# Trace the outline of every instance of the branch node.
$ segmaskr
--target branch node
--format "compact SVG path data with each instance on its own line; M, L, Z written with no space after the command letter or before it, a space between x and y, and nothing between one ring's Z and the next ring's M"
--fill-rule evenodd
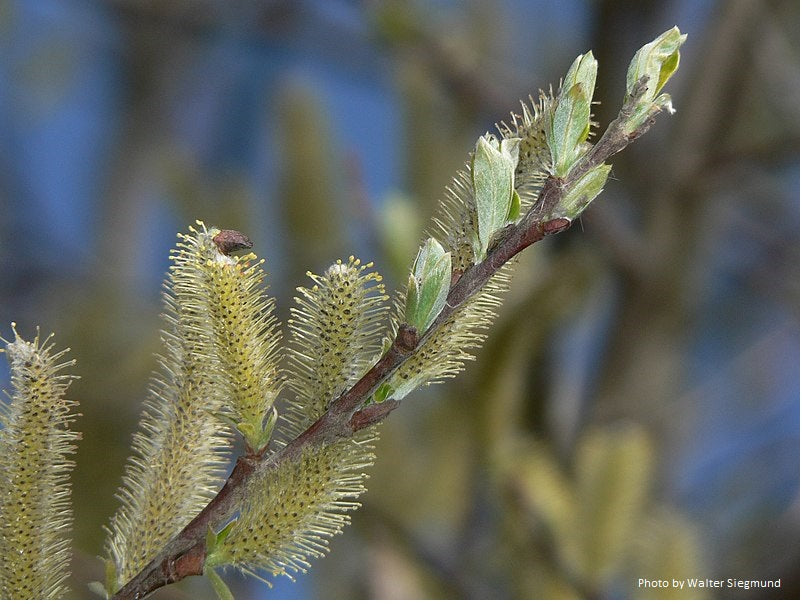
M401 323L393 345L397 348L399 352L405 355L409 355L415 350L420 339L418 331L415 327L406 323Z
M556 234L566 230L570 227L572 223L570 219L563 217L547 221L540 226L544 234L549 235Z

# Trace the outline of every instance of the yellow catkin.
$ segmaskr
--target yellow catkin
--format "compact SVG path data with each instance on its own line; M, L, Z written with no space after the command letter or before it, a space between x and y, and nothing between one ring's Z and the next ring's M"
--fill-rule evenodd
M309 559L323 556L328 550L329 539L340 532L350 522L348 513L359 506L355 499L364 491L365 469L372 465L374 457L371 443L376 437L375 427L361 432L358 439L341 441L318 448L306 449L299 460L284 464L257 477L252 482L239 517L216 554L219 558L247 573L258 576L259 571L266 571L274 575L291 575L297 571L305 572L309 565Z
M41 342L38 333L33 342L23 341L15 331L15 341L6 343L5 352L10 362L12 391L9 399L0 406L0 559L0 599L54 599L66 597L72 521L70 505L69 472L75 463L70 459L79 435L68 428L75 416L72 411L75 404L63 398L73 377L62 373L63 369L73 365L75 361L63 361L66 351L54 353L49 338Z
M274 301L264 294L265 274L260 261L252 254L232 258L212 251L209 258L202 268L209 320L214 346L214 370L218 375L219 395L224 402L223 414L232 425L242 432L250 450L257 450L264 446L269 435L268 419L275 399L282 385L278 366L280 334L274 314ZM204 237L212 238L220 231L212 229L198 235L198 240Z
M293 397L290 408L280 420L282 435L287 438L295 437L322 414L330 401L356 382L381 352L381 333L385 328L386 310L383 303L387 300L380 275L370 270L373 263L364 264L351 256L347 262L338 261L320 276L308 273L314 284L311 288L298 288L299 296L295 298L296 306L292 309L288 385Z
M164 294L166 327L161 334L165 353L159 358L161 369L152 379L145 410L133 442L133 455L128 464L118 496L122 503L108 528L107 551L116 568L116 585L106 586L112 592L129 580L208 502L220 486L230 444L228 432L212 414L220 411L219 386L211 369L215 356L212 333L208 320L208 304L204 268L217 249L205 231L184 236L171 257L172 262Z
M273 574L289 574L307 569L309 558L323 555L327 550L328 540L349 522L348 512L358 506L354 500L364 491L365 470L373 461L372 443L378 431L373 427L360 432L358 437L306 450L298 460L283 464L256 477L252 482L236 521L222 543L207 562L212 565L232 565L247 573L256 574L261 570ZM288 383L292 397L289 409L279 420L280 433L284 439L294 438L325 411L328 403L357 380L381 352L379 331L385 328L384 292L380 276L352 256L347 262L338 261L321 276L309 274L313 287L300 288L290 322L289 371Z
M166 351L160 360L162 371L154 377L139 432L134 438L134 452L119 493L122 506L111 522L107 549L117 571L117 585L107 586L112 591L132 578L207 503L220 487L231 444L230 431L224 424L240 431L251 451L266 445L271 424L267 420L281 385L278 367L279 332L273 314L274 302L264 295L264 272L253 253L234 258L223 253L214 240L221 230L200 224L182 236L171 256L172 263L165 293L167 329L161 335Z

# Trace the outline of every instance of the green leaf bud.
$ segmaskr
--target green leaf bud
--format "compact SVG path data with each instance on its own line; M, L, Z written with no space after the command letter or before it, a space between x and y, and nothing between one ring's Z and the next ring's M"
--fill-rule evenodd
M477 226L477 237L474 243L475 262L481 261L485 256L493 234L507 224L513 202L515 170L518 162L520 138L505 138L499 142L493 135L487 134L478 139L472 163L472 178L475 195Z
M573 221L585 210L592 200L600 194L607 180L612 165L602 164L592 169L586 173L573 184L563 197L550 218L566 218Z
M372 398L374 402L378 403L384 401L393 394L393 389L390 383L386 382L381 384L374 393Z
M403 363L387 382L389 386L385 391L380 387L381 393L386 399L401 400L418 387L428 384L436 383L456 375L464 368L464 362L475 359L470 351L480 346L486 335L486 331L496 315L495 310L501 303L500 294L506 291L510 271L503 269L492 277L482 290L467 301L425 339L418 351Z
M564 90L573 87L576 83L581 83L590 97L592 97L595 85L598 67L598 63L590 50L589 52L576 58L566 74L562 86Z
M507 222L513 222L517 220L520 215L521 211L521 200L519 195L517 191L513 191L513 196L512 201L510 205L510 209L507 218Z
M687 38L687 34L681 34L679 29L675 26L638 50L635 54L628 68L626 82L628 96L634 94L641 78L647 77L646 89L639 98L631 118L627 122L624 129L628 132L634 131L653 115L659 111L665 109L672 113L674 112L669 95L658 95L668 80L676 71L679 65L680 55L679 48Z
M421 333L429 327L445 305L451 279L451 254L445 251L436 239L430 237L420 249L409 277L407 294L405 320Z
M552 173L558 177L565 177L575 162L586 150L585 142L590 131L591 102L596 79L597 63L590 51L576 58L566 76L547 125L547 140L552 162Z

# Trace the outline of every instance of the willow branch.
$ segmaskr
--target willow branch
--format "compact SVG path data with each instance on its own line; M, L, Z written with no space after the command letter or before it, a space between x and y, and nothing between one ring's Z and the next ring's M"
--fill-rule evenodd
M443 325L454 313L483 288L498 270L523 250L550 234L558 233L570 227L571 221L566 218L548 218L571 185L592 169L603 163L649 129L652 119L634 133L626 134L621 127L645 87L643 81L630 96L616 119L585 157L576 165L565 179L550 177L543 186L537 201L519 222L506 228L483 261L469 268L455 280L448 293L446 306L422 335L409 325L401 323L388 351L354 385L329 404L326 412L306 430L273 455L265 451L239 457L229 477L220 491L198 515L175 537L165 546L158 556L114 595L114 599L137 599L145 597L157 589L189 576L202 574L205 557L205 539L208 528L216 528L231 518L242 501L249 479L257 470L262 472L299 458L305 449L351 437L358 431L380 422L399 406L399 401L390 400L368 406L364 406L379 386L387 380L403 362L420 350L425 341Z

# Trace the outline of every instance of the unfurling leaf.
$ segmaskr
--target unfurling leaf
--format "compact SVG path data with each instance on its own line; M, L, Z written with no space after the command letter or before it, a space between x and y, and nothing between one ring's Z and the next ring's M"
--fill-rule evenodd
M597 62L593 57L593 53L589 52L576 58L564 80L549 118L546 129L548 145L551 155L553 175L561 178L566 177L574 164L589 148L585 143L590 131L591 104L597 72Z
M477 227L476 238L474 245L475 262L481 261L485 256L493 235L507 223L513 201L515 171L518 161L520 138L504 138L500 141L490 134L478 138L472 164L472 178L475 195Z
M612 166L608 164L602 164L590 170L573 183L553 212L550 218L565 218L573 222L602 191Z
M444 251L443 247L433 238L429 238L420 249L416 258L412 272L409 277L406 302L406 322L415 327L422 334L431 324L445 305L451 279L451 254Z
M624 128L626 132L633 132L656 113L664 109L673 114L671 98L668 94L659 94L667 81L678 69L680 57L679 47L686 41L687 34L681 34L679 29L675 26L638 50L634 56L628 68L626 82L628 95L635 94L641 78L647 77L645 90L641 92L632 115L627 121Z

